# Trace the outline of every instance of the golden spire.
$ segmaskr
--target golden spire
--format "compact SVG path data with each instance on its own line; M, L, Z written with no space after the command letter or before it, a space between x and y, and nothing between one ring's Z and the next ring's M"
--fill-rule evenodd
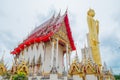
M76 53L73 63L78 63L79 61L77 51L76 49Z

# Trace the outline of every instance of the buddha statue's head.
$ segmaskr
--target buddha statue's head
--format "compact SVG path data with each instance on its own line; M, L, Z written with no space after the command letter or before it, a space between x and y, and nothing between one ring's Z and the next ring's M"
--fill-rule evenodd
M95 15L95 11L93 9L89 9L87 13L88 16L94 17Z

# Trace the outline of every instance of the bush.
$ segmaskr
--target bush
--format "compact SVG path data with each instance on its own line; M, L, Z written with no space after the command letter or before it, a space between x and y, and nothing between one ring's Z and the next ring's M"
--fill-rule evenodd
M24 72L20 72L20 73L13 76L13 80L28 80L28 79Z

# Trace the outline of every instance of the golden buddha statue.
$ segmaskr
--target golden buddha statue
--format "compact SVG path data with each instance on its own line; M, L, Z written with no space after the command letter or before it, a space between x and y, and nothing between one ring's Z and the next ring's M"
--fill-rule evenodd
M95 13L93 9L89 9L89 11L87 13L87 19L89 31L88 36L89 47L91 47L92 51L93 60L99 65L101 66L101 61L99 47L99 42L98 38L99 30L99 21L94 19Z

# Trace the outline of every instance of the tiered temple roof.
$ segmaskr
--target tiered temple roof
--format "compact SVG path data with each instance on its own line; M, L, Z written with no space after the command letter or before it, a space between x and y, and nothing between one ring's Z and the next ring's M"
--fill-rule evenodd
M22 43L18 45L19 46L15 48L11 53L12 54L18 54L22 51L25 49L23 48L25 48L31 45L31 44L43 42L49 41L51 39L52 35L56 33L61 26L63 22L64 23L66 28L67 34L70 44L71 49L73 50L77 49L76 48L74 44L73 37L72 39L72 34L70 28L69 21L67 13L67 10L64 15L62 15L61 17L60 12L56 18L54 15L48 20L46 22L35 28L27 38L28 39L25 39Z

